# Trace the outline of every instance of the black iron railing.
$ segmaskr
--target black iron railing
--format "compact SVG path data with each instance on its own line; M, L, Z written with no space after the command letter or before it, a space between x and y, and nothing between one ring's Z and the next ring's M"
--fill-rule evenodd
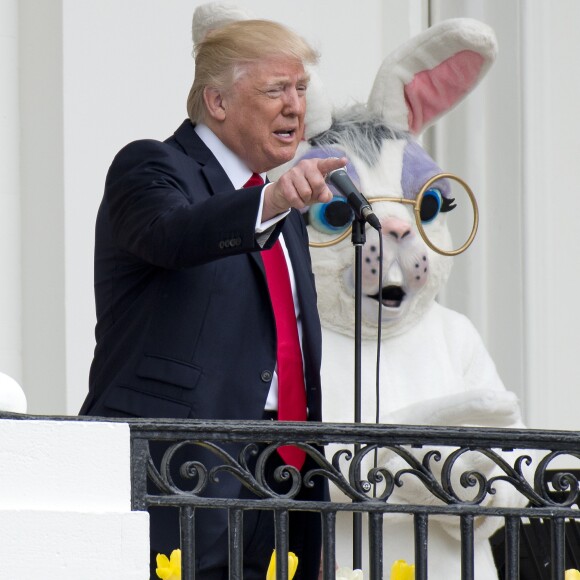
M404 513L415 520L415 578L427 579L428 519L442 514L460 519L462 579L474 579L474 520L481 516L498 516L505 519L502 576L510 580L520 578L521 545L538 555L530 537L547 549L548 559L537 563L536 579L563 580L565 568L579 565L566 556L566 521L573 523L578 516L579 482L574 467L580 457L580 433L478 428L424 427L255 422L163 421L131 423L133 459L133 509L144 510L154 506L176 506L182 513L183 580L194 579L194 547L193 516L196 509L225 508L230 512L230 539L235 544L230 551L230 579L241 579L242 554L239 545L244 510L260 508L274 511L278 553L287 552L287 513L292 510L307 510L321 513L323 533L323 579L334 580L336 514L343 511L367 513L369 546L367 579L383 579L383 518ZM289 490L281 495L272 489L266 476L267 466L278 446L293 443L303 448L314 461L314 467L301 475L291 467L278 469L278 477L288 481ZM225 475L239 479L254 498L231 499L208 496L205 492L210 484ZM330 502L306 502L294 499L301 487L310 485L317 477L328 481L331 492ZM209 468L193 460L174 465L174 460L184 447L202 448L213 459ZM168 444L161 458L154 462L149 452L150 441L163 441ZM177 470L190 481L189 491L176 484L171 474ZM509 486L508 500L504 505L496 500L496 487ZM287 578L287 563L284 557L277 560L277 578ZM522 522L533 522L534 536L528 529ZM237 444L236 455L223 450ZM568 467L554 470L563 461ZM148 493L147 482L155 490Z
M280 556L288 552L288 513L296 509L320 513L323 532L323 579L334 580L336 518L340 512L360 512L368 517L368 570L364 579L383 579L384 519L403 513L413 520L415 535L415 579L427 579L429 520L443 515L458 519L461 532L461 579L474 579L474 522L483 515L503 518L500 578L519 579L522 552L526 551L532 563L534 580L563 580L565 568L580 566L580 535L576 527L579 497L580 432L476 428L335 424L174 420L112 419L128 423L131 430L132 506L135 511L170 505L180 511L183 580L195 579L195 510L224 509L229 513L230 551L230 579L241 580L243 559L241 538L245 510L273 510L277 551L277 579L287 579L287 560ZM278 446L292 444L302 447L311 459L312 467L301 474L292 467L278 467L273 475L286 486L283 492L272 486L267 471ZM330 486L330 500L313 502L297 499L300 489L322 479ZM248 490L243 499L233 499L213 494L218 479L234 478ZM94 418L5 416L11 419L108 420Z

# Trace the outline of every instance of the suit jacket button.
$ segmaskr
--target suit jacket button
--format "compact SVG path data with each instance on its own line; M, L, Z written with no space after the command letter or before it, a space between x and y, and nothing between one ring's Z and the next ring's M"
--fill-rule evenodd
M261 374L261 380L264 382L270 382L272 379L272 372L268 370L264 370Z

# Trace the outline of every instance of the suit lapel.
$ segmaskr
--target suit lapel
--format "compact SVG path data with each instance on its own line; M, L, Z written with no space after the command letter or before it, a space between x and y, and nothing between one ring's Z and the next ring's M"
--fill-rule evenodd
M194 130L194 126L189 120L185 120L179 128L174 132L174 138L188 156L189 156L202 166L202 171L207 181L210 192L212 195L222 191L232 190L234 186L229 179L227 175L211 151L202 141Z

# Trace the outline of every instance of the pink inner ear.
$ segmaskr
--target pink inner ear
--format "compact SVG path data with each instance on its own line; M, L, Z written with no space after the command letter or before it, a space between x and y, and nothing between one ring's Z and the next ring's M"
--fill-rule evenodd
M404 92L408 110L408 118L409 130L416 135L433 119L449 109L463 97L471 88L476 81L484 62L484 57L477 52L466 50L454 55L432 69L423 71L415 75L412 81L405 85Z

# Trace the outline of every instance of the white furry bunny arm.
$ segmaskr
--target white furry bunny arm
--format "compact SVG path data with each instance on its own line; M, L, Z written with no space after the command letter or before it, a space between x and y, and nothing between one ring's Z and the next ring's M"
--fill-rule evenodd
M435 305L440 316L439 323L442 329L442 336L437 338L440 350L437 355L442 365L444 357L448 359L447 364L455 369L454 386L432 384L431 392L443 394L418 401L381 415L381 423L460 426L465 425L496 427L523 427L518 399L514 393L507 391L479 334L468 318L454 311Z
M454 394L436 397L415 403L382 416L381 423L392 424L436 425L452 426L467 425L497 427L512 427L521 426L521 414L517 396L512 392L487 388L479 388Z

